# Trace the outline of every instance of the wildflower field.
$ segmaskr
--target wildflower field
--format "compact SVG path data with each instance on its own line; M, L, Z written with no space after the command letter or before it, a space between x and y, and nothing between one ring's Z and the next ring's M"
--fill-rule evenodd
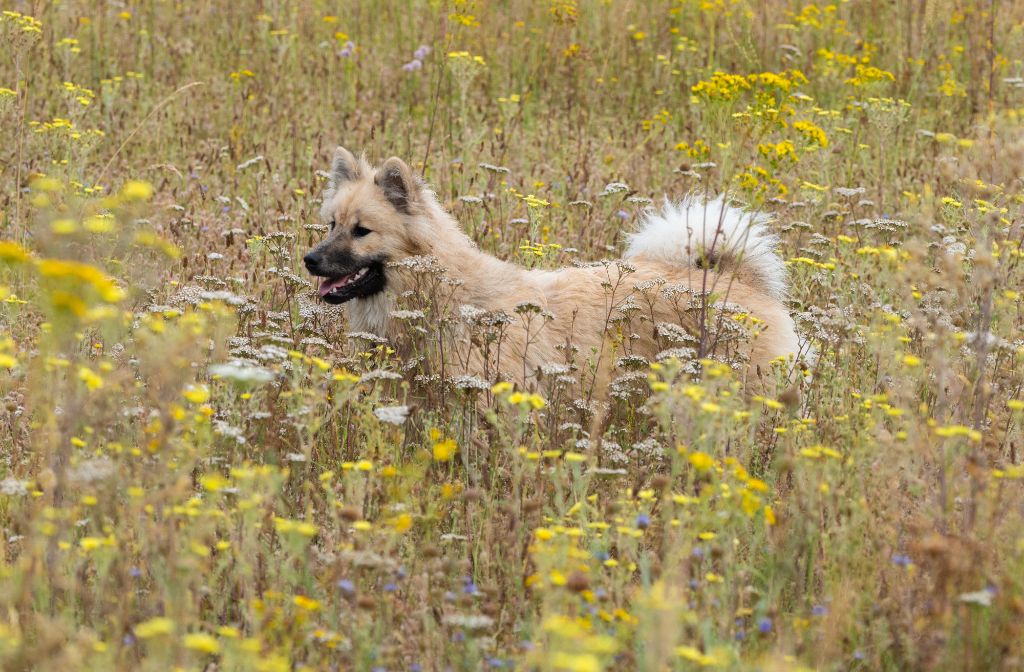
M1006 1L538 0L8 2L0 21L0 662L2 670L542 670L1008 670L1024 668L1024 258L1024 4ZM403 333L390 341L348 332L344 308L320 303L300 260L327 228L318 216L331 156L338 143L377 161L396 154L422 173L481 249L538 269L618 257L644 209L664 196L719 192L771 215L791 279L790 306L809 348L799 361L776 362L777 398L748 394L727 362L621 357L603 423L585 370L553 364L534 389L448 374L432 335L460 314L440 298L443 272L433 268L399 315ZM608 319L611 343L629 340L621 316Z

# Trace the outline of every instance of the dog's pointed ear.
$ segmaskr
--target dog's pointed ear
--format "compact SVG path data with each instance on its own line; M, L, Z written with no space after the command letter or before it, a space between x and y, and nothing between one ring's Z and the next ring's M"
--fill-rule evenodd
M410 167L403 161L396 157L388 158L377 172L375 178L375 182L382 190L388 201L400 212L411 214L412 208L418 196L419 184Z
M339 146L335 149L330 175L330 187L335 188L346 182L356 179L359 175L359 163L352 153L343 147Z

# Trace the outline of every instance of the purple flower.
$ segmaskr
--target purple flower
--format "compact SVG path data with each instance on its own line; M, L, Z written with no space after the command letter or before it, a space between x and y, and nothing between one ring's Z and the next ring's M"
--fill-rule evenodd
M909 566L912 562L910 557L906 555L902 554L894 554L891 559L893 563L899 566Z
M647 529L650 525L650 517L646 514L642 513L636 516L635 523L636 527L640 529Z
M828 612L827 608L823 605L816 605L812 607L812 615L817 616L824 616Z
M402 70L406 72L413 72L422 69L423 63L418 59L414 59L407 63L402 66Z
M130 576L134 578L138 578L138 577L142 576L142 570L137 567L132 567L129 572Z
M345 579L337 581L336 585L342 592L349 596L355 594L355 587L352 581Z
M355 48L355 44L351 41L347 41L343 46L343 47L338 53L339 57L348 58L354 53Z
M767 634L771 632L773 624L771 618L767 617L762 617L758 623L758 628L759 632L763 634Z
M620 218L621 219L628 219L630 215L627 211L621 209L616 212L616 216Z
M425 45L421 45L415 50L414 54L414 58L420 61L424 60L426 56L430 54L432 50L429 46Z
M383 590L386 592L395 592L398 588L397 584L393 583L388 583L383 586Z

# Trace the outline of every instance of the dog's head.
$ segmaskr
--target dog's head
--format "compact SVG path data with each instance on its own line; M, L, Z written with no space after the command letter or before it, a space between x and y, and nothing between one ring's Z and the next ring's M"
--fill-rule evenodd
M332 165L330 183L321 213L330 228L325 238L304 257L306 268L312 275L320 277L319 294L324 301L334 304L344 303L352 299L369 297L385 290L388 283L387 263L423 253L422 247L415 234L415 221L423 204L422 186L407 164L395 157L390 158L378 168L371 167L365 160L357 159L346 149L338 147Z

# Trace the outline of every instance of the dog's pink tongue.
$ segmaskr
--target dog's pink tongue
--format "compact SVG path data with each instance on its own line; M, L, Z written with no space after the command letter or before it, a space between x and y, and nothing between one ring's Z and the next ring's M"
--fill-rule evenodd
M318 293L320 297L325 296L332 291L343 285L349 276L346 275L335 279L325 278L322 280L319 286Z

